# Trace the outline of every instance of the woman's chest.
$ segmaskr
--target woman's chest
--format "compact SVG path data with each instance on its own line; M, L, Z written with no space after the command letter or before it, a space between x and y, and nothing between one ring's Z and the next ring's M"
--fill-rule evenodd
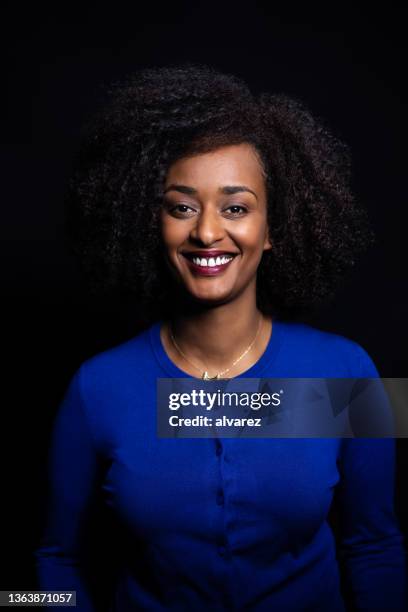
M339 440L331 439L196 439L165 439L133 435L128 431L118 440L110 458L110 466L106 473L103 488L106 501L134 534L141 537L152 537L164 531L191 533L207 537L219 530L220 523L238 531L251 529L253 525L268 538L287 532L302 537L314 532L326 517L330 508L334 488L339 478L336 461Z

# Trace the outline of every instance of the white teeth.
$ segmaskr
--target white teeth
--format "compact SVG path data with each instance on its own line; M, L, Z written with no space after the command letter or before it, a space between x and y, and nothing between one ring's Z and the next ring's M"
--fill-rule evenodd
M224 264L233 259L233 257L227 256L219 256L216 258L203 258L195 257L192 261L197 265L204 267L213 267L217 265L221 265Z

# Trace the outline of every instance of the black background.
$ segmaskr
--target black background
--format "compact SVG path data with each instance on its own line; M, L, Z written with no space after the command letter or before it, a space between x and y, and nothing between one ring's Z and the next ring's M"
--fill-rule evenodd
M244 78L255 92L265 90L290 94L303 100L315 114L322 117L351 148L353 156L353 184L358 199L367 207L377 235L376 245L363 257L333 303L306 320L310 323L356 340L369 352L383 377L407 377L406 220L406 100L403 92L406 75L404 17L393 7L375 9L329 3L326 11L275 11L273 3L249 2L243 5L199 2L182 4L115 4L58 2L53 5L21 3L3 7L3 51L2 174L2 324L3 356L3 416L2 507L2 558L7 563L1 574L1 589L35 589L32 554L42 522L45 485L44 463L52 420L70 376L83 359L139 332L138 323L120 303L88 300L81 286L77 266L65 244L63 196L82 124L101 102L105 86L141 67L162 65L187 60L205 63ZM408 508L403 485L407 464L407 442L398 440L397 511L404 533L408 533Z

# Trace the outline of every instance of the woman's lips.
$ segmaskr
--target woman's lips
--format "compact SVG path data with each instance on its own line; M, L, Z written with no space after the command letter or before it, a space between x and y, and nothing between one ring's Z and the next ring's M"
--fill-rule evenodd
M206 276L210 276L218 274L226 270L228 267L234 260L238 256L235 256L230 260L226 263L214 266L201 266L195 263L189 258L184 256L188 264L194 273L198 275Z

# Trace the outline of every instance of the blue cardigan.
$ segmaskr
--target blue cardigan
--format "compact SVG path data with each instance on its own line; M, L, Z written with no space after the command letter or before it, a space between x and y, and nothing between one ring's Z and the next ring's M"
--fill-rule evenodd
M102 493L127 535L127 549L111 610L126 612L135 610L206 611L345 611L340 589L335 540L327 518L335 491L339 501L341 550L357 610L380 610L399 611L407 609L406 566L403 538L393 510L395 445L394 439L158 439L156 435L156 377L188 377L168 357L160 340L160 321L135 337L85 361L74 374L56 416L49 456L49 494L46 527L35 553L40 589L77 590L77 611L95 610L87 584L81 576L81 533L90 517L89 509L103 465ZM275 321L270 341L259 361L240 377L378 377L377 370L364 350L351 340L300 324Z

